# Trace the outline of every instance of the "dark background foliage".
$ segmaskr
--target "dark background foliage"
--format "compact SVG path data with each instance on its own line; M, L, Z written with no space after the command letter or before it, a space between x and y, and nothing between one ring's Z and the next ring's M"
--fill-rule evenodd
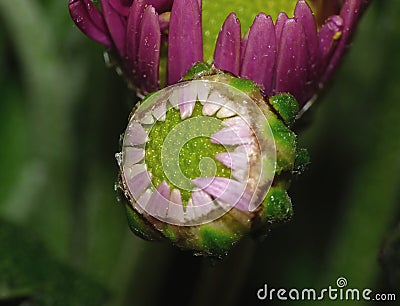
M118 149L119 134L123 131L134 99L114 70L105 68L101 46L89 41L73 26L64 1L30 0L0 0L0 287L0 305L160 305L168 303L187 305L242 305L283 304L277 300L270 302L257 300L255 292L265 284L274 288L324 288L335 285L338 277L346 277L349 288L370 288L375 292L398 292L400 285L400 231L396 229L399 220L400 146L400 22L398 18L400 1L374 1L361 23L352 48L329 88L298 127L299 143L309 149L312 161L308 170L294 182L290 192L296 213L290 223L276 227L264 241L245 240L222 262L196 257L178 250L167 244L144 242L129 232L121 204L117 202L114 186L118 171L114 156ZM371 305L371 302L358 301L350 305Z

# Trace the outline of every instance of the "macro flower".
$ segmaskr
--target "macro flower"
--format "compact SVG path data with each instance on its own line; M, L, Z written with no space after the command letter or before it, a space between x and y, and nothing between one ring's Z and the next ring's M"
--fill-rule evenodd
M109 57L142 101L132 111L127 128L123 136L121 150L116 156L120 170L120 177L116 187L125 201L130 228L141 237L151 240L169 240L181 248L200 254L222 257L246 234L263 235L275 224L285 222L292 217L292 204L287 192L293 177L303 170L308 161L306 150L298 148L295 135L291 128L299 113L308 109L334 72L350 42L358 21L370 1L366 0L329 1L325 0L292 0L269 2L269 8L275 7L276 20L262 12L252 15L249 29L242 34L242 24L234 11L223 16L224 22L216 26L217 12L210 13L206 8L236 5L236 1L166 0L99 0L99 6L89 0L69 0L69 8L72 19L83 33L106 47ZM245 4L252 9L263 1ZM244 2L237 1L243 15ZM250 21L247 14L242 20Z
M285 222L292 214L291 202L286 192L287 179L293 171L296 155L295 135L276 115L271 107L267 105L257 85L251 81L234 77L214 68L195 67L195 78L168 87L146 97L132 114L123 138L121 152L116 155L121 175L117 188L128 202L127 210L132 230L141 236L150 239L166 238L183 249L189 249L199 254L222 256L241 238L253 230L266 231L270 223ZM272 98L271 104L280 104L297 110L297 103L292 96L282 94ZM289 117L283 115L290 123L297 111L291 111Z

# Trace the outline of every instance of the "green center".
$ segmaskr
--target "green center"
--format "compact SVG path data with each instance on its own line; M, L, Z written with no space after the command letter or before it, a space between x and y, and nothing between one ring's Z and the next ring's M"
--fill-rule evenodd
M145 156L145 162L149 171L152 173L152 182L156 187L164 180L170 184L171 188L179 188L183 202L187 203L191 196L191 191L194 187L190 180L197 178L216 176L229 178L231 174L231 170L215 159L215 154L225 152L232 149L219 144L215 144L210 141L210 136L222 128L220 120L214 117L210 117L202 115L202 107L200 103L196 103L192 116L184 120L181 119L179 110L172 108L167 111L165 122L159 121L154 124L149 132L149 140L146 145Z

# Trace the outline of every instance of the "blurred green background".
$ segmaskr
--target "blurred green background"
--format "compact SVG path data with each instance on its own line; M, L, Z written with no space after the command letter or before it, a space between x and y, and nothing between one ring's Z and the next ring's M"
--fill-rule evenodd
M106 69L102 56L103 48L82 35L70 20L66 1L34 0L0 0L0 305L110 305L163 305L169 303L180 305L260 305L268 302L257 300L256 291L265 285L275 288L324 288L335 285L337 277L346 277L349 288L370 288L375 292L400 292L400 230L396 230L400 215L400 56L400 1L374 1L361 23L352 48L329 88L303 120L298 130L300 144L309 149L312 161L308 171L294 182L290 191L295 211L293 222L276 227L264 241L244 240L222 263L193 256L167 244L144 242L129 232L122 205L117 202L114 187L118 169L114 157L134 99L113 69ZM342 305L372 305L371 302L358 301ZM277 299L267 305L283 305Z

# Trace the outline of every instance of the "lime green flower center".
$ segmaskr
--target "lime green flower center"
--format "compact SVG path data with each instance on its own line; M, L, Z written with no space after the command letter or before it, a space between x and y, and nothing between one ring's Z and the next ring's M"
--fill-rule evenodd
M183 203L187 203L191 196L191 192L194 186L190 181L196 178L217 176L229 178L231 175L231 170L215 159L215 154L226 152L231 148L210 142L210 136L222 128L221 124L221 120L214 117L202 116L202 105L197 102L191 117L184 120L180 119L180 111L174 108L167 110L165 121L158 121L154 124L149 132L149 140L146 145L145 152L145 161L147 168L152 174L152 182L154 186L158 186L164 180L170 184L171 188L177 188L180 190Z

